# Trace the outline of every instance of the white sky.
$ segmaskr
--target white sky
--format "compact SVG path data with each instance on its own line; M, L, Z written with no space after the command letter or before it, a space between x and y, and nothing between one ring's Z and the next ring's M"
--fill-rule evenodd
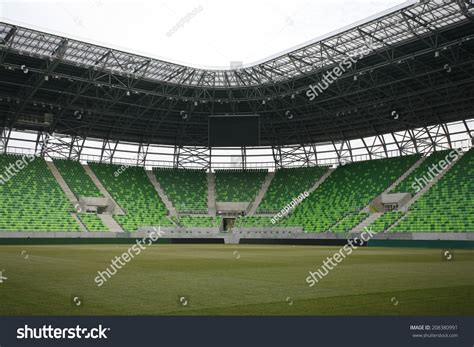
M175 62L182 62L192 66L219 67L228 68L231 61L241 61L246 65L266 58L280 52L405 2L401 0L353 1L349 0L293 0L289 1L273 0L196 0L154 0L121 1L105 0L47 1L32 0L28 1L20 0L4 1L0 0L0 16L5 20L12 20L24 25L80 39ZM170 31L180 23L184 24L174 32ZM183 23L188 14L189 21Z

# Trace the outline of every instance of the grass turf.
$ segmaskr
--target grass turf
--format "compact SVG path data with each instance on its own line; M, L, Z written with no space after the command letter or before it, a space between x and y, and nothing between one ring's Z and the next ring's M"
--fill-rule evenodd
M474 250L455 250L455 261L448 262L442 261L441 250L432 249L374 248L358 248L315 286L310 289L305 281L309 270L315 271L326 257L337 251L338 247L305 246L205 245L153 245L143 251L99 289L94 281L98 270L105 270L111 259L127 250L128 245L22 246L0 246L0 268L8 279L0 284L0 315L401 315L474 315ZM71 297L78 295L84 304L79 307L73 307ZM184 306L178 301L181 296L187 297L188 305Z

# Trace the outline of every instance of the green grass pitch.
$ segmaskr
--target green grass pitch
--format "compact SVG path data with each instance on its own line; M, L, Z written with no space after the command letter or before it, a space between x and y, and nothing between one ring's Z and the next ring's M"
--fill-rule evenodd
M357 249L316 285L310 288L305 281L309 270L315 271L326 257L337 251L340 247L306 246L209 245L168 245L151 245L99 288L94 280L99 270L103 271L113 258L128 249L129 245L0 246L0 268L7 279L0 283L0 315L474 315L474 250L455 250L454 261L442 261L441 249L374 248L370 247ZM80 297L81 306L74 306L71 299L75 296Z

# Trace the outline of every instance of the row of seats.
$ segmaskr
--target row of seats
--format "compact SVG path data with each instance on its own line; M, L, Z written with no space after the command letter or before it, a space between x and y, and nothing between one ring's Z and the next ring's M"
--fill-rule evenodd
M168 197L172 202L178 212L192 211L194 212L207 213L208 188L207 181L207 175L205 171L193 169L176 169L154 168L153 171L158 181Z
M356 213L361 210L386 189L404 172L420 158L416 155L357 162L339 166L308 198L303 201L287 219L281 222L285 225L303 226L306 231L315 232L327 231L350 212Z
M288 226L303 227L306 232L317 232L328 231L334 227L334 231L348 231L368 216L359 212L388 187L420 158L419 154L401 157L389 158L352 163L340 166L326 178L320 186L296 207L292 213L286 218L281 219L275 224L271 224L271 218L265 217L252 217L248 219L244 218L238 222L238 226ZM340 221L347 217L347 221L335 226Z
M53 161L59 172L71 190L78 199L81 197L102 197L102 194L91 179L87 174L80 162L71 160L56 159Z
M348 215L343 219L336 225L330 229L330 231L337 232L348 232L350 231L368 217L369 215L368 213L364 213L360 212L362 213L351 213Z
M434 152L423 160L423 162L416 168L403 180L391 191L392 193L403 192L408 192L412 194L416 194L427 182L433 175L429 171L432 166L437 164L443 159L449 156L450 150L443 150Z
M37 157L28 157L6 154L1 154L0 159L0 173L2 181L0 185L0 230L13 231L80 231L79 225L70 213L75 210L65 195L43 158Z
M397 232L463 232L474 231L474 151L471 149L462 156L456 160L452 168L447 171L440 179L411 206L407 216L390 231Z
M267 174L267 170L255 169L250 170L216 170L215 173L216 195L216 200L224 202L250 202L254 200L264 181Z
M308 190L327 172L328 168L315 166L317 167L293 168L281 169L277 170L257 210L257 213L273 213L279 211L293 199L302 193Z
M401 218L404 214L404 212L398 211L388 211L384 213L368 226L372 231L377 232L384 232L388 230L388 228Z
M351 163L339 167L308 197L299 204L289 216L272 223L271 217L259 216L237 218L235 227L296 226L310 232L347 232L367 218L367 214L359 212L419 159L419 154L400 157ZM441 161L456 161L455 165L412 206L406 216L401 212L385 212L369 226L375 231L382 232L404 217L391 231L398 232L442 232L474 230L474 192L473 152L471 149L458 160L453 160L456 155L453 151L438 151L430 155L413 172L391 191L416 193L414 182L420 182L420 177L426 177L430 168ZM21 156L9 155L0 155L0 166L3 170L21 160L25 162L24 168L10 175L0 171L0 230L24 231L80 231L79 225L72 215L75 211L42 158L36 158L27 162ZM114 199L124 211L125 215L113 215L125 231L135 231L141 226L172 226L167 210L142 167L129 167L119 171L119 165L90 163L91 168ZM179 211L207 209L207 177L205 171L178 169L154 169L154 173L165 191ZM308 189L328 171L325 167L278 169L257 211L278 211L299 194ZM216 200L234 202L253 201L267 174L267 170L216 170ZM79 162L60 160L55 160L56 166L76 196L101 196L100 192L84 170ZM221 225L222 219L213 217L181 215L175 222L183 226L212 227ZM77 216L89 231L108 231L97 214L84 213Z
M128 167L123 170L119 170L120 165L97 163L91 162L89 165L95 174L120 207L125 211L124 215L114 215L114 219L120 224L125 231L137 231L140 226L170 226L172 225L167 216L168 212L165 206L148 177L143 167Z
M108 227L103 223L99 216L95 213L79 213L78 216L80 220L84 225L86 227L88 231L93 232L104 232L109 231Z

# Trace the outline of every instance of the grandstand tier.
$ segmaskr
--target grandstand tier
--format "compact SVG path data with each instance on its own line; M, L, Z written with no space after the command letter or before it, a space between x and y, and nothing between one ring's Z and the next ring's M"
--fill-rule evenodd
M439 149L472 146L474 123L472 116L474 61L473 1L417 1L413 0L384 11L259 62L222 69L189 66L77 39L16 22L0 21L0 50L2 54L0 73L0 153L37 153L40 157L14 177L0 178L0 228L7 230L89 230L115 230L135 231L145 226L214 225L216 215L224 216L223 226L230 225L237 216L236 226L297 227L309 232L353 232L370 223L386 232L472 231L472 171L469 153L440 174L441 179L420 189L432 166L451 153ZM321 80L321 70L330 71L345 56L359 59L330 82ZM293 208L288 216L271 220L273 216L306 190L311 194ZM82 199L80 205L105 214L79 214L69 205L80 197L101 197L105 199ZM217 118L223 125L217 131L211 126ZM213 146L215 135L221 136L220 146ZM12 165L11 159L4 155L2 165ZM80 162L90 161L94 174ZM141 167L117 166L130 161ZM385 196L385 205L381 193L405 193ZM56 158L72 158L78 161L60 160Z
M90 178L86 173L83 167L80 162L71 160L57 159L53 159L54 163L61 175L64 179L69 187L77 198L82 197L99 197L103 196L100 191L95 185Z
M96 213L79 213L78 216L80 220L87 229L88 231L93 232L104 232L109 231L108 227L101 220Z
M403 180L395 187L390 191L394 193L399 192L408 192L412 194L416 194L420 188L420 184L423 184L423 179L424 181L426 176L429 180L429 177L433 177L433 174L429 171L431 167L437 164L444 159L449 158L449 154L453 151L447 150L442 150L440 151L436 151L427 156L425 160L416 168Z
M396 232L463 232L474 231L474 151L471 149L463 155L454 159L455 155L450 156L454 165L426 192L411 206L406 216L393 228L389 231ZM441 159L445 158L441 155Z
M39 157L4 154L0 156L0 167L2 171L0 190L0 230L7 231L80 231L79 225L70 213L76 212L73 207L48 168L44 159Z
M371 201L386 189L418 160L419 155L411 155L401 157L389 158L351 163L339 167L324 181L320 187L297 207L287 220L283 221L286 225L302 225L306 231L324 231L329 229L348 214L364 209Z
M89 165L104 186L114 199L124 211L125 215L114 215L114 219L120 224L125 231L137 231L140 226L171 226L172 224L167 216L168 212L164 204L148 178L143 167L128 167L124 170L119 170L120 166L112 164L103 164L90 162Z
M257 213L275 213L282 209L291 199L308 190L324 175L328 168L315 166L317 167L295 168L290 168L277 170L265 194L263 199L257 209Z
M153 171L158 181L178 212L207 213L207 192L208 192L206 172L202 170L184 169L154 168Z
M305 199L295 206L288 216L276 220L271 218L288 204L294 196L302 190L306 191L328 171L326 167L278 169L258 209L269 212L264 215L238 217L233 227L301 227L307 232L349 232L370 216L369 206L375 198L385 191L419 159L420 154L397 157L357 162L339 166ZM124 170L113 164L101 164L93 162L89 165L97 177L125 213L112 215L125 231L136 231L141 227L154 226L216 228L222 228L222 217L205 216L201 213L207 206L207 174L201 170L173 169L154 169L155 175L180 211L179 215L170 220L166 207L152 184L143 167L128 167ZM453 165L440 175L440 179L410 206L408 211L392 211L383 213L368 226L377 232L465 232L474 230L474 205L472 194L474 189L473 150L464 153L457 151L438 151L433 153L390 191L417 193L412 186L422 178L429 179L430 168L442 161L452 160ZM19 160L25 162L24 168L9 176L3 173L0 188L0 230L13 231L80 231L80 225L73 216L76 212L59 186L43 158L33 157L26 162L24 157L11 155L0 155L0 167L8 168ZM265 170L217 170L216 177L218 196L226 201L238 201L254 198L267 173ZM54 160L55 164L69 186L76 196L101 196L100 192L78 161ZM88 231L106 232L110 230L96 213L80 213L76 215ZM194 216L190 210L200 214Z
M329 230L331 231L336 232L348 232L352 230L355 226L359 224L369 216L369 215L370 214L361 212L362 213L352 213L348 215L333 227Z
M251 169L247 170L215 170L216 186L216 200L224 202L249 202L253 201L262 185L268 170L260 169Z
M392 183L413 165L419 159L420 155L407 156L357 162L340 166L323 181L321 185L307 198L300 203L288 217L278 221L277 226L302 226L305 231L316 232L328 231L337 223L347 216L362 210L376 197L389 187ZM342 224L340 228L346 229L357 224L357 219L367 215L357 214L356 219L348 218L348 225ZM251 223L262 225L267 219L258 220L257 218L252 218Z
M390 226L392 225L404 215L404 212L398 211L388 211L384 213L378 218L368 226L372 231L377 232L383 232L387 231Z

